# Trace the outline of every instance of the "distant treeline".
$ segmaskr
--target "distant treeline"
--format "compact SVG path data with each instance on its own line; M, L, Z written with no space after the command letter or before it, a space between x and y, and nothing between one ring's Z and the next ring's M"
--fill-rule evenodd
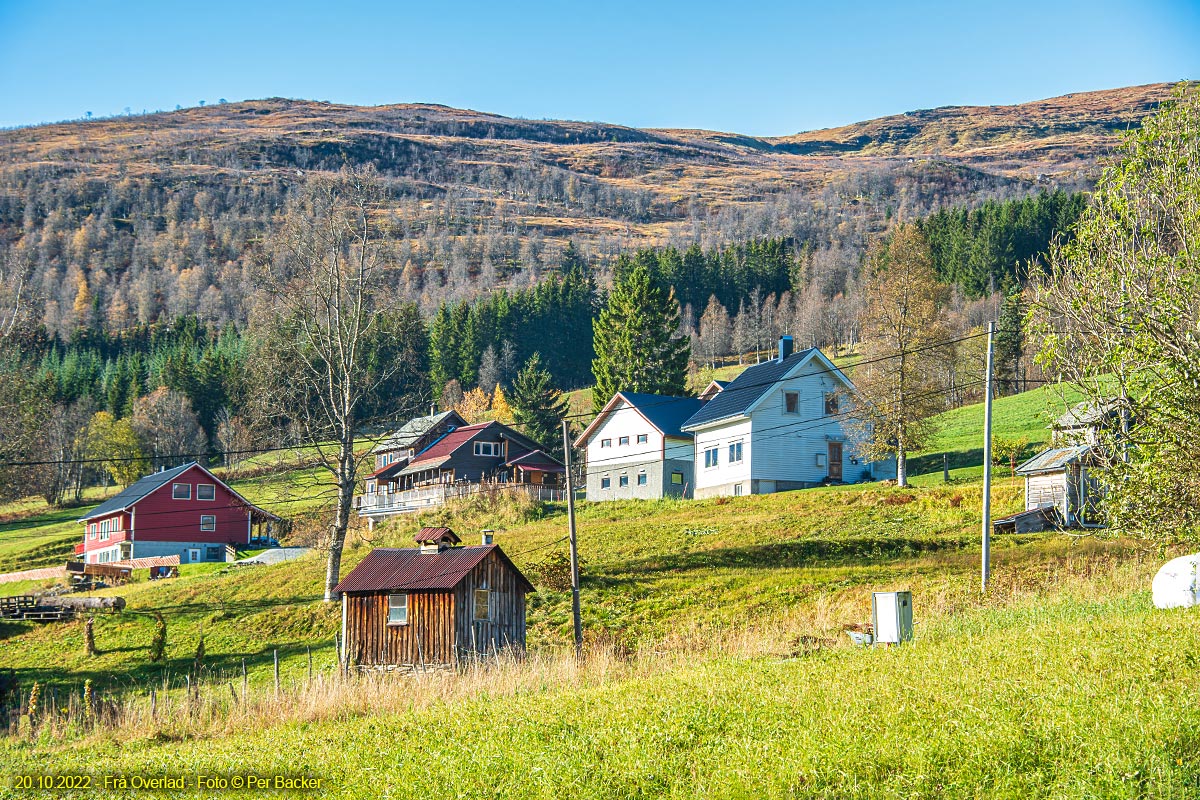
M531 355L537 352L559 388L574 389L592 384L592 324L605 300L587 262L573 246L566 247L557 268L531 288L497 290L477 299L442 303L425 319L413 305L404 306L402 328L422 372L420 394L437 396L453 380L461 387L508 385ZM217 327L187 313L168 324L138 324L121 333L106 333L96 321L64 339L45 333L26 342L24 358L52 403L67 405L88 397L93 406L121 418L129 415L136 400L162 385L188 398L210 442L214 442L219 415L245 416L253 383L249 361L251 347L243 331L231 323ZM704 346L714 352L744 352L745 343L784 331L805 336L805 343L822 343L800 329L800 297L822 287L830 303L833 295L854 297L858 283L854 274L833 279L821 273L825 264L800 242L771 237L706 251L699 247L643 249L617 258L616 273L635 263L645 264L654 280L673 289L685 312L682 333L699 341L701 311L714 308L712 298L729 313L727 343ZM930 242L937 272L943 281L957 285L966 297L981 297L1022 284L1030 262L1045 252L1055 237L1067 236L1085 202L1083 195L1055 192L1007 202L987 202L974 209L947 209L933 214L917 223ZM764 306L784 307L798 309L793 317L778 311L773 322L764 322ZM391 404L378 397L370 406L384 409ZM380 343L380 358L391 351Z
M1052 241L1059 236L1068 237L1086 203L1085 194L1056 191L1005 202L988 201L973 209L955 208L941 210L918 221L918 225L929 241L938 275L943 282L958 285L968 297L981 297L997 291L1007 294L1025 282L1029 265L1046 254Z

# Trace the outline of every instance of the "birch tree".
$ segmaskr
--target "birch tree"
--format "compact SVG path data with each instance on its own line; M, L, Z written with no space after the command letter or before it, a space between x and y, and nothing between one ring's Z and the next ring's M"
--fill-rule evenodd
M354 440L365 433L365 408L377 391L408 366L399 359L373 359L373 346L387 339L390 315L378 313L384 260L375 220L385 193L375 170L368 168L312 177L289 205L287 216L258 275L265 306L257 320L256 368L268 414L298 430L303 443L312 448L333 483L334 508L329 530L324 599L333 602L350 521L360 463L371 457L369 446L356 453Z
M946 290L936 282L928 243L916 226L904 225L897 228L887 244L874 247L871 255L872 279L866 290L867 303L861 320L866 364L853 375L856 386L860 448L871 461L894 453L897 461L897 484L907 486L906 454L921 447L931 432L929 418L945 407L936 377L939 354L933 345L946 338L939 311Z

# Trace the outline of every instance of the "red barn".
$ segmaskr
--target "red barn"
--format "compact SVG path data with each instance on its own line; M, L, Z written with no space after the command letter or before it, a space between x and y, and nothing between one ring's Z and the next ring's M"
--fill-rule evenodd
M80 520L85 524L84 540L75 550L88 563L105 563L139 558L178 555L181 563L226 560L226 545L246 545L255 533L255 526L281 519L253 505L197 462L144 476L115 496L100 505Z

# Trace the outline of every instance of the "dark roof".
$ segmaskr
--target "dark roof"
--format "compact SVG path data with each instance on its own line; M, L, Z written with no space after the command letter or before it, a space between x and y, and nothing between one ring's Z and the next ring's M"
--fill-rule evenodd
M455 543L462 541L449 527L422 527L413 538L417 542L436 542L447 538Z
M1029 475L1057 471L1089 454L1093 447L1088 444L1081 444L1067 447L1055 447L1044 450L1016 468L1016 475Z
M407 422L397 431L377 446L373 452L382 452L399 449L407 449L412 446L427 432L451 416L456 417L460 425L465 425L465 422L457 412L451 410L437 414L415 418Z
M666 436L692 438L692 434L681 431L681 426L704 406L706 402L697 398L669 396L624 392L619 392L621 396L653 425Z
M82 521L108 515L127 508L193 467L199 465L194 461L177 467L154 473L141 478L119 493L101 504L80 519Z
M794 353L781 361L775 359L747 368L693 415L682 423L684 428L693 428L704 424L740 416L790 371L813 352L814 347Z
M369 478L384 478L391 477L390 473L398 471L407 464L407 459L398 459L376 470L367 476Z
M336 592L430 591L447 591L452 589L493 551L512 569L528 591L534 591L533 587L496 544L450 548L436 553L423 553L418 549L409 548L403 549L379 548L372 551L334 587Z
M560 473L565 472L565 467L560 461L540 450L536 450L524 454L519 457L506 462L505 466L513 466L545 472Z

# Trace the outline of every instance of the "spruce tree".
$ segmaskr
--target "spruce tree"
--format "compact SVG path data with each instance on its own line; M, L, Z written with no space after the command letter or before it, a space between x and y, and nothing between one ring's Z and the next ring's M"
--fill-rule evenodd
M596 356L592 363L595 385L593 389L593 408L598 410L618 391L678 395L684 394L690 347L688 339L678 335L680 308L673 290L655 285L645 264L635 262L619 273L606 303L594 325L594 347Z
M556 457L562 457L561 424L567 412L567 400L558 389L553 386L550 372L543 367L539 354L535 352L518 375L513 384L510 403L514 421L524 434L538 443Z

